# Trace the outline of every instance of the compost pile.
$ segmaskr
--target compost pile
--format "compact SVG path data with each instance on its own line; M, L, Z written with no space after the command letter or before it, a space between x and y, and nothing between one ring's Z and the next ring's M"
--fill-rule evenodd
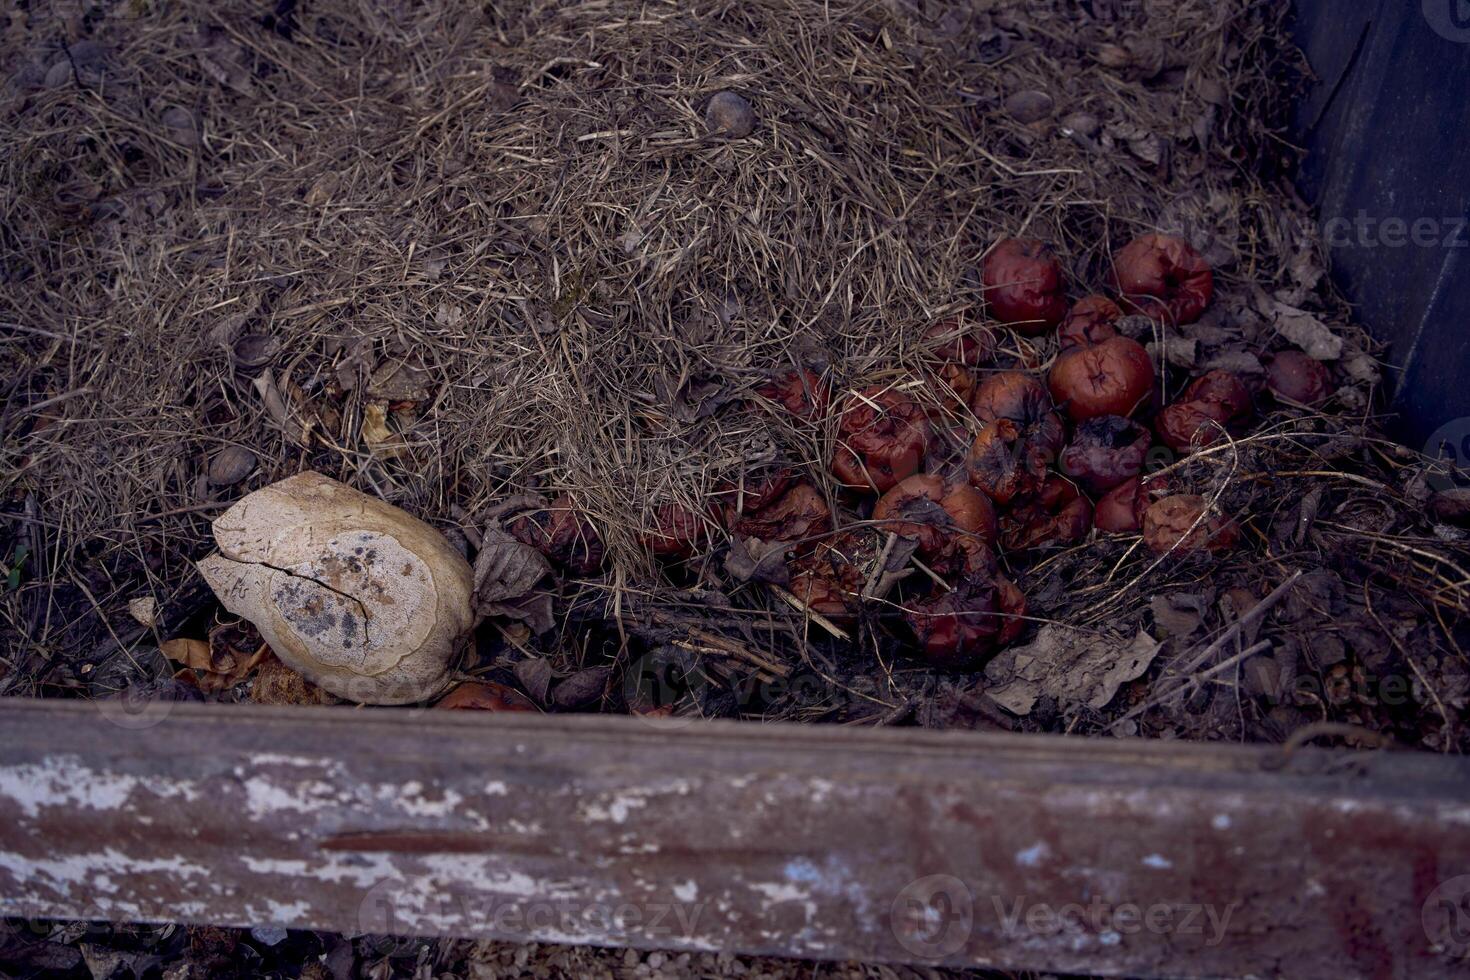
M1449 468L1384 437L1377 353L1331 288L1310 214L1289 190L1293 151L1277 131L1302 67L1283 37L1283 3L1203 0L918 4L796 0L652 5L611 0L597 4L317 5L262 17L200 3L9 11L4 54L0 330L6 364L0 527L7 693L106 698L126 689L163 697L327 704L335 699L278 662L249 624L222 611L193 565L211 549L210 520L249 491L313 469L437 526L471 562L533 552L545 570L478 600L483 622L459 670L454 706L1284 741L1324 734L1355 744L1407 743L1445 751L1465 746L1467 503Z

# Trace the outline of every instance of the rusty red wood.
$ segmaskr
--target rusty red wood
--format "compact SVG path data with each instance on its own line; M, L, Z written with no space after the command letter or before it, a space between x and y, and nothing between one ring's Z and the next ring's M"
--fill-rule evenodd
M1470 895L1470 763L1425 755L1264 748L725 723L657 724L626 718L178 705L133 717L77 702L0 701L0 909L8 915L282 925L344 931L471 936L1154 976L1428 977L1466 975Z

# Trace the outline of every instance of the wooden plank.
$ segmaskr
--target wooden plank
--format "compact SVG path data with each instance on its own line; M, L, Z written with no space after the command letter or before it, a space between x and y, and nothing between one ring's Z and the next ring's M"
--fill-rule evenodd
M342 931L453 935L1151 976L1464 977L1467 935L1447 930L1470 871L1470 763L1411 753L1358 753L1165 743L733 723L661 724L629 718L176 705L122 717L89 704L6 699L0 713L0 908L6 915L284 925ZM1448 949L1434 951L1424 916Z

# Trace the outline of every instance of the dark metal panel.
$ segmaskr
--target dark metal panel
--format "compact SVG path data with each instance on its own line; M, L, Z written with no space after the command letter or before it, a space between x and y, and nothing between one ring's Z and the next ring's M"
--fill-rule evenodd
M115 716L88 704L7 700L0 707L0 911L12 915L170 920L510 938L1148 976L1438 977L1465 973L1429 936L1457 942L1449 928L1470 885L1470 762L1426 755L1266 748L728 723L656 724L629 718L481 716L458 713L175 705L154 716Z
M1363 321L1390 345L1397 386L1395 408L1403 413L1400 433L1417 446L1448 421L1470 416L1470 385L1463 381L1470 359L1465 339L1470 287L1461 267L1470 239L1465 223L1470 209L1470 5L1461 0L1388 0L1360 3L1337 0L1298 0L1297 35L1321 81L1300 105L1297 125L1310 153L1300 180L1304 193L1320 207L1335 278L1358 308Z

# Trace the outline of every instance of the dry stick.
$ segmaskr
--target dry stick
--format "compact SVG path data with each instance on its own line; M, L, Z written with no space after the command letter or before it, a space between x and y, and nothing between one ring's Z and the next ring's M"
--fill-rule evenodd
M1241 633L1244 628L1259 620L1276 605L1302 576L1303 572L1298 570L1228 628L1216 639L1176 672L1182 674L1188 674L1195 670ZM1156 694L1112 723L1110 728L1136 717L1189 686L1194 678L1185 678L1178 684L1173 686L1167 691ZM1242 652L1206 672L1200 678L1211 676L1219 670L1245 657Z
M808 618L837 639L845 641L851 641L850 634L816 611L783 587L772 583L767 586L771 591L796 610L805 614Z
M683 629L692 637L702 643L733 657L744 660L753 665L783 678L789 676L790 669L760 656L733 641L695 626L690 625L657 610L652 610L649 614L651 619L663 626Z

